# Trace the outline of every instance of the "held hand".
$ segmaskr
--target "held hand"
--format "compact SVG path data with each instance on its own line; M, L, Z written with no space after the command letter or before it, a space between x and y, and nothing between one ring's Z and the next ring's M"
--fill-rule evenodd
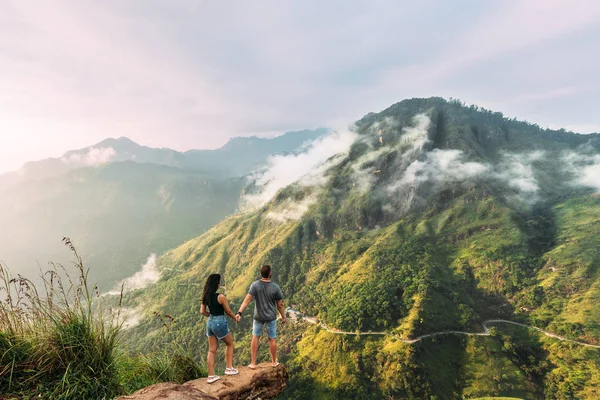
M282 324L286 324L287 322L287 318L286 317L282 317Z
M238 313L235 317L236 324L237 323L239 323L241 319L241 317Z

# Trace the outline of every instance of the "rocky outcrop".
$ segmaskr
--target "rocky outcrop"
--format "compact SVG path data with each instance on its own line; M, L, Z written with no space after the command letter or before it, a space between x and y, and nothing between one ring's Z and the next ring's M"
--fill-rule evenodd
M247 367L240 367L238 376L222 376L220 380L208 385L206 378L199 379L182 384L164 383L153 385L140 390L129 396L122 396L117 400L232 400L273 399L285 389L287 383L288 375L285 366L272 367L270 363L261 363L253 370Z

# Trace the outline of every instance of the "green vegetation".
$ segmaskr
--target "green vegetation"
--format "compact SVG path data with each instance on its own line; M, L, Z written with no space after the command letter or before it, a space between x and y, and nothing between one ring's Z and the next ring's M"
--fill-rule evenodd
M3 398L86 399L113 398L122 394L127 394L153 383L168 381L184 382L204 375L205 371L198 363L178 349L167 348L163 354L130 356L119 349L119 337L121 333L123 322L120 318L121 308L107 310L97 292L97 287L88 288L87 271L69 239L65 239L66 245L70 247L76 257L77 279L74 283L61 265L47 272L41 293L32 282L22 277L12 278L6 268L0 265L0 292L5 296L0 305L0 392Z

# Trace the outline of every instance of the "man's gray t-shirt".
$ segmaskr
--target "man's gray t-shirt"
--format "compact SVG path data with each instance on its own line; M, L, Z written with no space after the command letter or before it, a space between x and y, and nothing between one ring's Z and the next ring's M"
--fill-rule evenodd
M249 294L252 295L256 303L254 311L254 320L265 322L276 320L277 314L276 304L278 300L282 300L283 296L280 287L275 283L258 280L252 283L249 290Z

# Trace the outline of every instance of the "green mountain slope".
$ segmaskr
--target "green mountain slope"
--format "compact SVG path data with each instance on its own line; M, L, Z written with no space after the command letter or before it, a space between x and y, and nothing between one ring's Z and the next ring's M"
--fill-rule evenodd
M543 130L536 126L503 118L500 114L436 98L407 100L356 122L356 140L346 153L330 159L325 170L326 180L309 178L280 190L276 197L257 211L228 218L208 232L163 255L157 263L163 277L156 285L128 294L125 304L140 316L140 323L129 330L126 338L132 350L150 351L171 340L197 350L201 359L206 349L203 321L198 312L200 291L208 273L222 272L229 297L236 308L263 262L275 266L275 279L282 287L288 304L334 328L351 332L386 331L388 336L338 335L311 324L293 324L282 329L282 353L292 372L290 386L283 398L421 398L453 399L497 396L556 399L597 398L600 391L600 356L598 350L551 338L521 327L497 324L491 330L491 336L440 335L411 344L398 341L440 331L483 332L482 322L488 319L508 319L592 344L600 344L597 307L600 198L580 175L589 171L590 164L572 164L573 152L591 163L598 152L599 137ZM248 361L249 318L235 328L239 360ZM161 316L166 313L177 320L166 334Z

